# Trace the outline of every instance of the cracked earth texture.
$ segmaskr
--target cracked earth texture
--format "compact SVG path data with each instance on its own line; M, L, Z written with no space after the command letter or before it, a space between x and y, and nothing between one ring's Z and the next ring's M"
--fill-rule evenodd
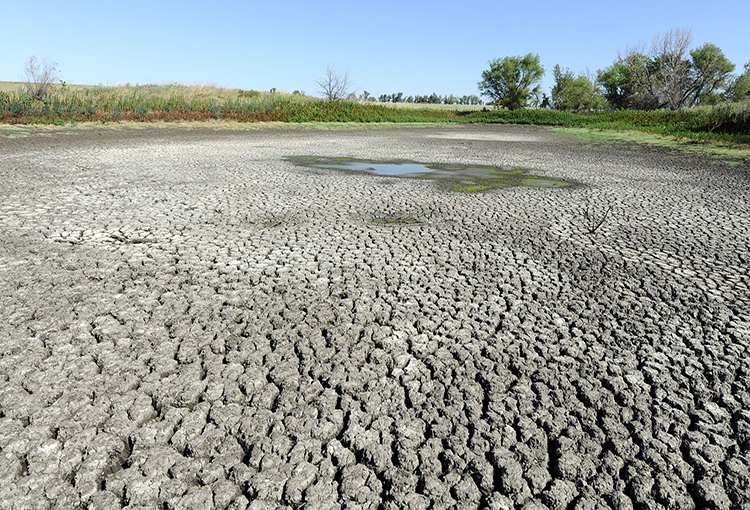
M638 145L601 146L558 136L540 128L487 126L332 132L267 130L239 132L181 128L90 132L0 140L0 508L76 508L247 508L738 509L750 507L750 280L750 165L730 168L711 160ZM512 188L481 193L451 193L436 183L296 167L284 158L299 155L519 167L576 183L567 189ZM591 235L591 222L611 208L605 222ZM376 222L383 217L409 220Z

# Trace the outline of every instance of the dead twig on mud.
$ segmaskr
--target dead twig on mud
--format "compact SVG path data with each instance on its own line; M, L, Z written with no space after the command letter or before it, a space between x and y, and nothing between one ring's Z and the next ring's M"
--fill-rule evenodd
M580 227L580 233L591 237L604 225L613 209L613 205L608 202L605 205L600 207L592 205L589 203L580 209L581 222L579 223Z
M586 207L584 211L584 218L586 222L587 226L587 234L592 235L603 225L612 209L612 205L608 205L607 209L605 210L603 214L599 215L594 212L590 210L589 206Z

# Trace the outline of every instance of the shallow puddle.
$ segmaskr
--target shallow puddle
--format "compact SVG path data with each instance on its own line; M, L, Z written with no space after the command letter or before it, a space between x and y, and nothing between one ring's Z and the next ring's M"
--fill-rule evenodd
M530 175L523 169L504 169L492 166L466 165L427 164L408 161L398 161L392 162L343 158L329 158L309 156L289 158L296 164L304 166L353 172L364 172L373 175L435 180L443 181L452 191L479 191L516 186L556 188L568 186L569 182Z
M322 164L317 166L321 168L329 168L345 170L366 171L376 175L397 176L403 176L416 175L435 172L436 170L421 164L413 163L377 163L348 161L348 162L333 164Z

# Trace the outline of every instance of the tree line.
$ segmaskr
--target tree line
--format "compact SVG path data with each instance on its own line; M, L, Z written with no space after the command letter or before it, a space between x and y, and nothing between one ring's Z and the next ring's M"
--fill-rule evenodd
M668 109L675 110L701 105L714 105L725 102L738 102L750 99L750 62L746 63L743 72L733 75L736 67L716 44L706 43L691 50L692 37L691 30L676 28L654 37L650 45L642 44L631 46L620 52L612 65L595 73L577 73L556 64L553 69L554 84L549 94L542 91L540 83L545 73L538 54L531 54L494 59L489 62L489 68L482 73L478 86L481 95L488 99L487 104L514 110L528 106L578 112L599 111L606 109L626 109L645 110ZM478 95L424 95L406 96L401 92L374 96L365 90L359 97L349 91L349 72L338 73L328 65L325 77L317 81L324 96L330 100L354 100L387 103L407 103L481 105L486 103Z
M543 93L539 84L545 72L538 55L515 56L491 60L478 85L482 95L489 98L489 104L513 110L529 106L580 112L601 110L606 108L647 110L666 109L676 110L701 105L714 105L724 102L739 102L750 98L750 62L745 64L743 74L732 74L736 67L715 44L706 43L690 51L692 36L689 30L677 28L655 37L649 47L643 44L626 48L611 66L597 71L596 75L574 73L557 65L553 68L554 83L550 95Z
M458 98L452 94L443 96L435 94L434 92L430 95L412 95L406 96L401 92L390 94L382 94L377 97L370 95L369 91L365 91L357 98L362 101L389 103L410 103L460 105L480 105L484 103L480 97L476 95L464 95Z

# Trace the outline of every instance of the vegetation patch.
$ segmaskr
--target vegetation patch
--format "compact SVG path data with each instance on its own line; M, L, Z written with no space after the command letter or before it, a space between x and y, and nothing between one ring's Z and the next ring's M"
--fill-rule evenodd
M554 128L554 132L561 135L572 137L585 141L592 141L609 146L619 142L642 144L657 146L676 149L689 154L698 155L704 155L721 160L726 164L732 166L740 165L745 161L750 160L750 146L746 145L727 142L722 143L714 141L707 137L703 141L697 140L687 140L674 136L662 135L636 131L619 131L584 128L575 128L559 127Z
M381 105L342 101L325 101L298 93L294 94L226 89L209 86L186 86L177 84L98 87L50 85L43 95L33 96L24 91L19 83L16 91L7 86L0 89L0 122L8 124L57 124L88 122L106 123L128 121L136 122L225 120L243 122L355 122L359 123L390 122L410 123L415 122L446 122L459 118L454 112L425 108L410 110L391 108Z
M698 144L701 152L706 147L731 145L750 150L750 102L724 103L718 105L678 109L638 110L603 110L569 111L541 108L506 109L492 106L460 110L456 105L398 104L383 105L365 101L327 101L297 93L264 92L252 90L228 89L202 85L187 86L178 84L119 86L110 87L53 84L36 96L27 92L20 83L3 83L0 87L0 125L37 126L67 126L93 122L99 124L200 122L209 127L220 125L241 129L270 125L287 128L340 129L387 127L398 125L420 126L471 123L525 124L619 132L639 132ZM18 131L12 136L22 136Z
M275 228L287 226L290 222L289 218L282 217L269 212L265 216L262 220L261 225L266 228Z
M484 191L490 189L492 189L491 186L483 184L474 184L456 183L452 183L448 185L448 189L452 191L463 192L471 192Z

